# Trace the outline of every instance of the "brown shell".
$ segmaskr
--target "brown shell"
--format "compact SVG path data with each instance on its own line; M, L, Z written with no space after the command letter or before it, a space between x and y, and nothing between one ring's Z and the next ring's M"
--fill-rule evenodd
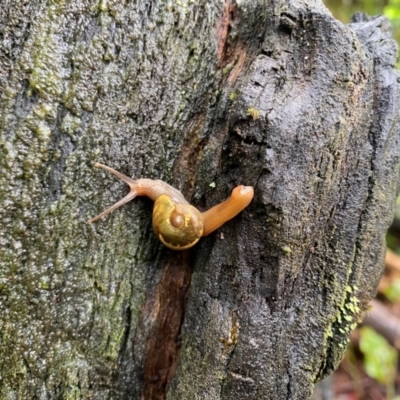
M189 204L176 203L167 195L161 195L155 200L153 212L153 227L157 237L166 246L174 250L184 250L189 248L196 244L202 236L204 224L202 215L197 209Z

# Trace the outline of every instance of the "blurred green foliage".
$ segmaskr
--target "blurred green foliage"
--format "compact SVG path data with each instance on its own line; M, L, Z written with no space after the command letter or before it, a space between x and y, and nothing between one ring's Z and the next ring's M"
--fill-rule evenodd
M364 12L370 15L374 15L383 14L384 7L388 5L388 0L324 0L324 3L330 10L335 17L345 23L349 22L353 14L357 12ZM399 0L394 0L395 2Z
M394 303L400 301L400 279L396 279L391 283L384 289L383 293L388 300Z
M388 400L395 400L395 390L394 386L397 370L398 357L397 350L388 343L385 338L369 327L365 326L360 329L360 341L359 343L361 352L364 354L364 367L367 374L382 384L386 385L387 397Z
M388 4L384 8L384 13L389 19L394 20L400 20L400 0L390 0Z
M360 329L360 349L364 355L364 366L367 374L381 383L387 385L393 385L397 369L397 359L398 361L397 351L387 342L385 338L369 327L365 326Z

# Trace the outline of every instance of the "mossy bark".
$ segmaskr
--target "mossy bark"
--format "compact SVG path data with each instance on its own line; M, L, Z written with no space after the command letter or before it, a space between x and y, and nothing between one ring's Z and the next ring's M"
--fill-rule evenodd
M0 360L0 399L307 399L315 382L331 372L343 356L350 331L360 318L376 288L382 267L385 232L391 220L399 180L399 73L393 70L396 50L387 21L382 17L369 20L361 15L347 27L335 20L320 1L158 1L34 1L3 4L0 13L0 244ZM84 222L123 196L128 189L111 176L92 167L97 160L131 176L162 179L180 189L201 211L225 199L236 184L254 185L254 202L240 215L191 249L181 253L168 250L155 239L151 226L151 201L140 198L90 227Z

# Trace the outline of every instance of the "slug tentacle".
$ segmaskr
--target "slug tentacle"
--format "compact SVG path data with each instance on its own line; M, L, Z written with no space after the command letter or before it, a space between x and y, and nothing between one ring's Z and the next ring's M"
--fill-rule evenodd
M137 184L137 181L136 181L121 173L107 166L100 163L95 163L94 166L97 167L101 168L113 174L122 180L126 183L132 188Z
M110 213L121 206L128 202L137 196L137 192L133 190L131 190L128 194L116 203L95 217L87 221L88 225L96 221L102 217Z
M147 196L155 202L153 210L153 228L159 240L166 246L175 250L183 250L191 247L198 242L201 237L209 234L231 219L248 206L254 195L254 189L250 186L239 186L233 189L230 197L222 203L213 207L209 210L202 213L188 203L181 192L161 180L142 179L134 180L111 168L96 162L95 166L107 170L122 180L130 186L130 192L122 199L109 208L86 222L90 224L138 196Z

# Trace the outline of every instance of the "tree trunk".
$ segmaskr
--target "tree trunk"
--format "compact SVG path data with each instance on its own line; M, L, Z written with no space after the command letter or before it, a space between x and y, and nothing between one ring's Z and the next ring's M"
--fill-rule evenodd
M0 201L0 302L1 328L0 399L308 399L314 383L333 371L343 356L351 330L360 319L376 289L383 263L385 232L391 222L399 175L399 73L393 70L397 51L387 19L358 16L348 27L333 19L320 0L211 2L207 0L155 1L34 1L4 3L0 11ZM161 179L178 188L201 211L225 199L236 184L253 185L256 198L244 212L186 252L171 251L158 242L151 228L152 201L140 198L90 226L84 222L124 196L128 189L112 176L92 167L97 160L133 177Z

